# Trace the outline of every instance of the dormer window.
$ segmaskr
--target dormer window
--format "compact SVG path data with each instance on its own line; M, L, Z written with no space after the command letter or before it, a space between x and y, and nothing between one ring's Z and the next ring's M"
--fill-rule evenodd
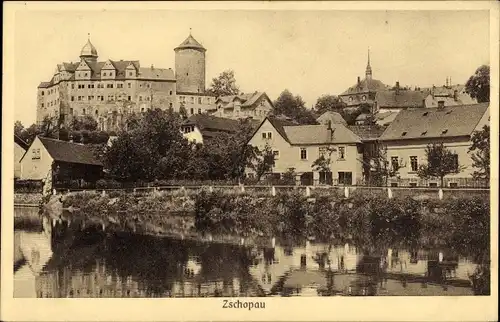
M407 132L405 131L403 132L402 132L401 136L406 136Z
M353 101L353 97L349 97L349 101L352 102Z
M427 134L427 131L425 131L421 133L422 136Z
M428 112L425 112L424 111L423 116L427 116L428 114Z
M443 135L447 133L448 131L448 129L444 129L442 132Z
M107 76L107 73L105 72L104 71L103 76Z
M366 101L366 96L364 94L362 97L363 102L364 101Z

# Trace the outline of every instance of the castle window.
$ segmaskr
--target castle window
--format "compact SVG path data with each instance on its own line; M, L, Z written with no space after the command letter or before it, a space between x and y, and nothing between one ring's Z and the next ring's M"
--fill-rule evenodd
M139 101L142 101L142 96L139 96Z
M171 91L170 90L169 95L172 95L174 93ZM43 95L43 94L42 93L42 95Z
M72 90L73 89L75 88L75 84L73 82L71 85Z
M44 107L44 103L41 103L41 107L43 108Z
M194 103L194 97L191 97L191 103L195 104Z
M78 96L78 101L81 101L82 100L82 96Z
M73 108L70 108L70 113L72 116L73 112Z
M130 82L127 84L129 89L130 87L131 89L131 83Z
M198 110L198 114L201 114L202 110L199 108Z
M117 88L123 88L123 84L122 83L118 83L120 84L117 84Z
M128 101L131 101L131 96L128 96Z
M88 75L88 73L85 73L84 76L87 77Z
M192 107L190 110L190 114L193 115L194 114L194 110Z
M86 113L86 111L84 107L82 110L82 114L85 115Z
M202 98L200 97L198 97L198 104L202 104Z
M129 76L133 76L133 73L131 72L129 72Z
M44 91L41 91L41 95L44 96Z
M107 73L105 72L104 71L103 76L107 76Z
M96 108L95 113L96 117L98 114L98 110Z
M92 98L92 96L88 96L88 97L89 102Z
M173 104L171 103L169 103L169 108L172 108L173 106Z
M352 102L353 101L353 97L349 97L349 101Z
M146 98L147 101L150 101L150 97L148 95Z
M107 88L113 88L113 84L107 84Z

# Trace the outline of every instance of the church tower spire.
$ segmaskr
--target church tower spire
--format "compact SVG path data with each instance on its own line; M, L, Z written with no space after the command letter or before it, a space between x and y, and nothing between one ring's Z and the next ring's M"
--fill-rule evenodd
M370 64L370 51L368 47L368 59L365 75L366 79L372 79L372 70Z

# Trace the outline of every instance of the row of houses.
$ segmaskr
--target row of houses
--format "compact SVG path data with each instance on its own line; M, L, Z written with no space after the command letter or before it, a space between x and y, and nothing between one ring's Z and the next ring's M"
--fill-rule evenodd
M385 156L390 165L398 168L397 175L389 179L387 183L392 186L439 186L438 179L425 181L418 179L417 172L420 165L427 162L425 151L428 144L442 143L456 155L457 162L463 168L459 173L447 175L445 185L449 187L465 186L472 177L474 170L469 152L472 134L489 124L489 102L471 105L445 106L423 109L407 109L400 111L389 126L348 126L338 113L327 112L319 117L317 125L298 125L285 119L268 116L262 122L252 121L255 128L254 133L248 143L262 150L267 147L273 151L275 162L269 175L277 178L292 172L296 175L296 184L307 185L329 184L336 185L349 185L366 184L374 169L367 158L371 150L383 148L386 152ZM100 176L103 166L90 146L81 144L41 137L37 137L29 147L15 136L15 177L27 180L44 180L51 176L65 174L65 178L82 179L86 181L95 181ZM239 121L202 114L192 116L180 127L184 137L191 141L202 144L222 133L235 134L239 127ZM329 160L329 170L314 168L314 162L321 156ZM252 177L257 174L248 168L247 176Z

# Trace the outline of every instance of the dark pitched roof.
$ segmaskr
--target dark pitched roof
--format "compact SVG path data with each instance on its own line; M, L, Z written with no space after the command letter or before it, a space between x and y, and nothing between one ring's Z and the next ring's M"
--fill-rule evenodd
M64 141L42 137L38 137L51 156L55 161L60 161L64 162L73 163L93 165L102 166L103 164L95 157L94 152L91 146Z
M339 113L330 111L327 111L320 116L316 119L318 123L326 125L330 120L332 124L342 124L347 125L347 123L344 119Z
M368 79L364 78L366 79L361 80L359 84L357 83L350 87L341 94L342 95L347 95L359 93L374 92L380 91L383 90L387 90L390 86L386 85L379 80L373 79Z
M297 126L297 124L291 120L281 119L275 116L267 116L262 123L267 119L273 126L277 131L286 141L290 143L289 139L286 132L284 128L284 126Z
M385 127L384 127L377 125L354 125L352 126L348 126L349 131L350 130L354 133L359 137L360 137L362 141L372 141L378 139L382 134L385 130Z
M196 114L191 116L185 121L183 125L196 125L202 132L211 130L227 132L237 132L240 122L238 120L234 120L230 119L217 117L205 114Z
M16 135L14 135L14 139L15 143L16 143L22 148L25 150L26 150L30 147L29 146L26 142Z
M389 91L381 91L377 92L375 99L377 103L378 108L415 108L424 107L424 100L426 95L419 91L403 90L399 90L397 93L394 89Z
M50 82L41 82L38 87L39 88L46 88L52 85L52 83Z
M174 73L172 69L154 68L140 67L139 72L140 70L139 79L154 79L171 80L175 80L175 78Z
M331 134L327 126L323 125L307 125L285 126L283 127L290 144L309 144L354 143L360 143L361 139L344 125L340 124L332 124L333 136Z
M206 51L206 49L190 34L179 46L174 49L176 51L182 49L196 49L204 51Z
M235 107L233 102L238 99L241 103L241 107L251 107L263 96L264 96L270 101L265 92L255 92L253 93L246 93L242 94L234 95L221 96L217 98L216 102L222 102L223 104L223 108L231 108Z
M489 103L482 103L480 104L468 105L445 107L441 109L437 108L413 109L402 110L384 132L381 136L379 140L393 140L452 137L469 136L474 130L477 125L488 109Z

